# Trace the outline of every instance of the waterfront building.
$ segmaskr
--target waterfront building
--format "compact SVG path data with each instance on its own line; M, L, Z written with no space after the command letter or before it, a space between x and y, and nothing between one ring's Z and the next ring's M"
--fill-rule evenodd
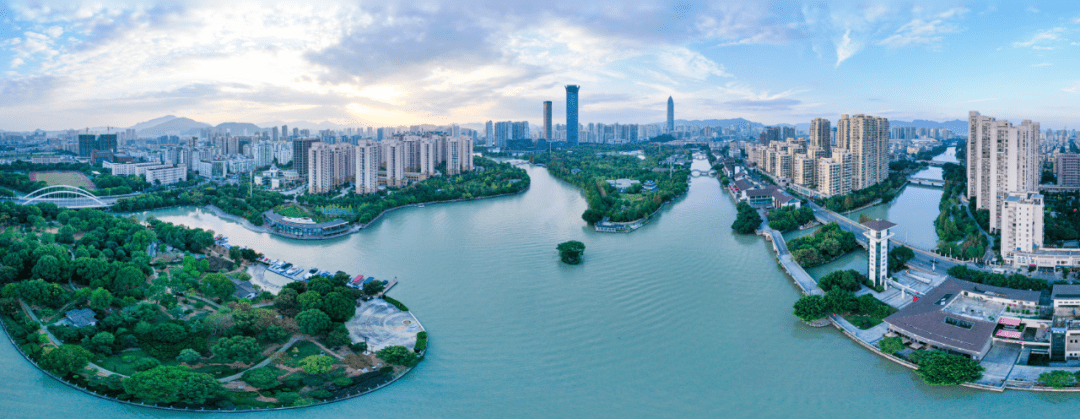
M993 346L995 333L1000 324L1011 323L1020 324L1014 313L1040 313L1043 308L1040 304L1041 292L1011 289L948 278L938 286L904 308L884 319L889 331L908 338L920 347L924 347L928 350L940 350L969 357L977 361L983 359Z
M1008 194L1014 192L1037 191L1042 169L1038 163L1040 124L1025 119L1019 126L971 111L969 115L969 135L967 145L967 197L976 201L977 208L990 210L990 230L999 232L1002 228L1002 206Z
M860 190L877 184L888 178L888 151L889 123L887 118L857 114L852 116L842 114L837 124L837 147L842 148L851 153L853 166L851 185L852 190Z
M155 168L150 168L144 171L145 180L152 185L168 185L187 180L188 168L182 165L180 166L162 166Z
M318 223L309 218L304 218L286 217L269 210L264 213L265 227L279 234L289 237L305 239L315 239L339 236L348 233L349 229L349 223L341 219L337 219L326 222Z
M578 98L580 86L576 85L565 85L566 93L566 140L567 146L577 146L579 142L579 133L578 110L579 103Z
M460 174L469 171L473 169L472 141L467 137L448 137L444 141L445 146L441 147L445 152L439 162L445 162L446 174L451 176Z
M888 268L888 261L889 239L894 235L888 230L897 225L889 221L878 219L861 223L869 229L863 233L868 241L868 278L875 287L880 287L887 288L889 275Z
M1056 156L1055 167L1057 181L1057 185L1075 187L1080 187L1080 154L1076 153L1061 153Z
M379 145L373 141L367 140L360 141L355 149L356 155L354 159L356 165L355 172L355 185L357 194L370 194L378 192L378 176L380 163L379 150Z

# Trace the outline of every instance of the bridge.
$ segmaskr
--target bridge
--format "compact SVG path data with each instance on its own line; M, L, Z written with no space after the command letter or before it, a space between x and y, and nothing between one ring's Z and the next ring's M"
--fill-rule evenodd
M104 208L111 207L117 200L124 196L99 197L84 189L78 187L66 185L55 185L42 188L30 193L23 197L15 199L19 205L31 205L46 202L52 203L58 206L71 209L86 208Z
M927 164L931 166L938 167L943 167L947 162L936 161L930 160L920 160L917 162Z
M945 182L943 180L935 179L922 178L910 177L908 180L909 183L920 185L930 186L943 187Z
M707 171L708 172L704 171L695 169L691 171L691 175L695 177L706 176L713 176L717 175L717 171L714 169Z

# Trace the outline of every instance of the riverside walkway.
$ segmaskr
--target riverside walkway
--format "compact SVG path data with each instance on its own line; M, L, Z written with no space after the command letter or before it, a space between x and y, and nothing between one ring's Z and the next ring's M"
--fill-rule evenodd
M798 263L793 260L789 251L786 245L785 239L781 233L766 226L763 231L769 235L770 239L777 254L778 261L785 270L806 295L824 295L825 293L818 287L816 282Z

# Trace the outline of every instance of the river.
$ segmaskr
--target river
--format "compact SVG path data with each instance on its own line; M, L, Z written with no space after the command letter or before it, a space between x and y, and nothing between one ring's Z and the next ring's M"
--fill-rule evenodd
M776 263L770 247L760 237L731 234L736 209L714 178L693 178L688 194L660 212L659 219L631 234L607 234L592 232L579 217L587 205L578 191L539 168L528 168L533 184L525 194L478 201L398 210L358 234L323 242L295 241L254 233L201 209L187 208L153 211L157 218L215 230L270 256L300 264L401 281L391 294L408 305L432 336L428 358L408 376L384 389L359 398L304 410L241 414L186 414L125 406L82 394L48 378L23 360L9 344L0 344L0 404L5 418L226 417L273 418L296 417L348 418L421 416L454 418L557 417L800 417L823 418L860 417L906 418L923 416L961 418L1066 414L1074 409L1069 395L1011 392L996 394L955 387L928 387L911 371L871 353L832 328L806 327L791 314L798 291ZM586 243L585 262L578 267L559 263L555 244L572 239ZM706 168L705 162L695 161L695 168Z

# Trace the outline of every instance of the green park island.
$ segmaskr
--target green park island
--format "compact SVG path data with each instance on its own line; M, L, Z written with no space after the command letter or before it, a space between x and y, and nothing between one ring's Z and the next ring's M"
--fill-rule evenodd
M357 396L389 384L416 366L425 356L428 340L421 326L406 339L406 344L384 345L375 352L360 338L374 327L360 308L378 307L381 312L408 316L406 322L416 322L403 304L383 295L383 283L373 281L360 288L347 286L351 276L343 272L288 283L277 295L251 288L246 268L263 258L255 250L219 245L210 231L179 226L151 218L143 222L93 209L70 210L47 203L26 206L4 201L0 205L0 317L11 342L30 361L51 376L85 392L122 403L194 411L244 410L300 407Z

